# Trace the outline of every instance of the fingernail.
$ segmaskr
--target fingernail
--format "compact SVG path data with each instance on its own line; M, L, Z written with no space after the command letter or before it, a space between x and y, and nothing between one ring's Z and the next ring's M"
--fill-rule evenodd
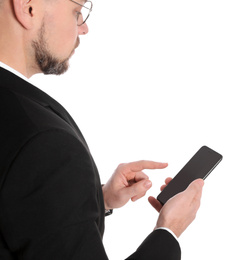
M202 188L204 185L204 180L203 179L199 179L198 182L198 183Z
M148 189L148 187L149 189L152 185L151 181L147 180L146 182L145 180L144 187Z

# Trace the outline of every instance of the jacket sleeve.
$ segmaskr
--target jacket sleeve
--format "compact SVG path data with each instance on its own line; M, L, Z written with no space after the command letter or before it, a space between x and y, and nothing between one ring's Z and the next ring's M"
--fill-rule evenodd
M136 251L136 252L126 259L127 260L180 260L181 258L181 252L179 244L177 240L167 231L162 229L158 229L158 230L153 231L143 242Z
M1 231L10 250L18 259L27 260L52 260L50 259L62 260L95 259L96 255L99 259L108 260L102 242L102 238L98 227L100 214L100 206L97 199L97 178L94 174L93 165L91 161L89 153L84 145L81 144L77 138L61 130L54 130L41 133L30 139L21 150L10 168L1 191L0 202L1 207L0 214Z
M0 194L0 228L4 241L11 252L17 259L28 260L49 260L53 259L60 260L108 260L102 241L102 235L99 230L100 214L100 206L97 198L99 181L95 175L89 152L86 148L78 139L62 130L52 130L38 134L29 140L22 148L13 162L9 170ZM150 234L135 252L127 260L172 260L180 260L180 251L178 243L170 233L164 230L156 230Z

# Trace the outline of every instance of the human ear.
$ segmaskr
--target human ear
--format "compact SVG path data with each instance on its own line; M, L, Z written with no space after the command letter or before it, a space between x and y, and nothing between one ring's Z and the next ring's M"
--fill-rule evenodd
M13 0L13 7L15 14L16 18L21 25L26 29L31 29L33 25L33 19L32 19L34 15L33 9L32 0Z

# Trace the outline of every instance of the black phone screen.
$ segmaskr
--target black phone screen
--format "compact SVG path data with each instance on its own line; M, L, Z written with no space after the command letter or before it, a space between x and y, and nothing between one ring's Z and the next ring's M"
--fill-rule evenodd
M173 179L167 186L158 196L157 198L163 206L171 197L172 197L178 193L184 191L189 185L193 181L198 178L205 179L218 164L222 159L223 156L206 146L202 146L198 151L188 162Z

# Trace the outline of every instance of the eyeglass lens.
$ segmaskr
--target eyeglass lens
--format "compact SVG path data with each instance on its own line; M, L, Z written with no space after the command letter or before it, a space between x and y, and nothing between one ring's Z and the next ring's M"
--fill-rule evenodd
M91 2L87 1L83 6L81 10L81 13L78 18L78 25L83 25L81 24L85 23L89 16L92 6Z

